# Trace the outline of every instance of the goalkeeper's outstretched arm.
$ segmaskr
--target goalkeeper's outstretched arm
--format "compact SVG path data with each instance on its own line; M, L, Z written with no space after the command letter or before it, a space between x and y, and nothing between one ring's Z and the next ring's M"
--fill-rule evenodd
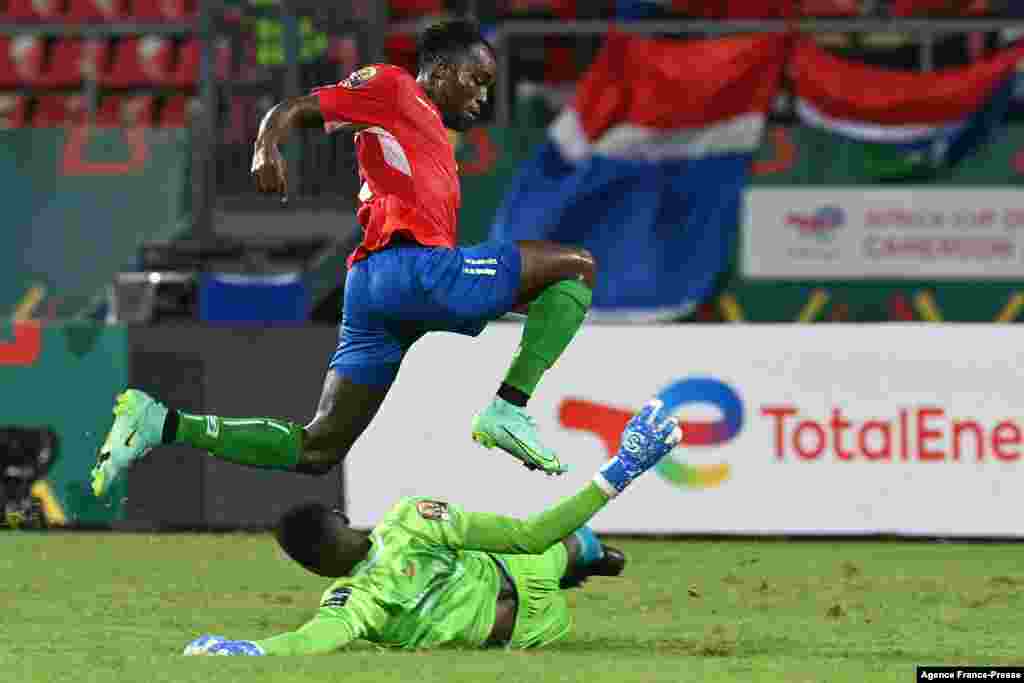
M348 620L325 615L322 609L315 617L298 629L255 642L267 655L308 655L327 654L339 650L352 641L362 637L361 629L354 627Z
M503 553L540 554L585 524L637 477L652 467L673 449L682 436L676 419L660 417L661 401L652 401L633 417L625 429L618 454L600 470L589 484L576 494L561 501L555 506L524 520L490 513L465 512L453 507L448 522L439 521L434 528L436 542L455 548Z

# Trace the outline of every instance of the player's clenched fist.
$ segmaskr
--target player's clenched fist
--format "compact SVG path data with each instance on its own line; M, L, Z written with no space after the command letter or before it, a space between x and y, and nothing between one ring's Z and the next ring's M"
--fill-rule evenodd
M286 163L276 144L261 141L257 141L254 152L251 171L259 191L265 193L274 193L286 196L288 192L287 173Z

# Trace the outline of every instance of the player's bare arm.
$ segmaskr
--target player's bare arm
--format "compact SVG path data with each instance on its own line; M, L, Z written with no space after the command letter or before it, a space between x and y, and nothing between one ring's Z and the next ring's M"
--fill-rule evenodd
M324 118L321 112L318 98L314 94L287 99L271 108L262 119L255 146L251 171L260 192L287 195L288 190L286 162L280 152L279 145L287 140L291 131L296 128L323 128ZM367 126L358 124L349 124L344 127L356 133Z

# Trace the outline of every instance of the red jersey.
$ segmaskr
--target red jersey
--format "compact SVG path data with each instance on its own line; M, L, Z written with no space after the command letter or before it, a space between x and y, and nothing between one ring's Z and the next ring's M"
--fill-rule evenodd
M364 230L363 241L349 257L349 265L386 246L396 232L424 246L455 247L457 242L457 216L460 203L460 188L454 150L439 111L411 76L402 68L391 65L378 64L359 69L339 84L315 89L328 134L348 123L370 125L355 135L361 187L357 217Z

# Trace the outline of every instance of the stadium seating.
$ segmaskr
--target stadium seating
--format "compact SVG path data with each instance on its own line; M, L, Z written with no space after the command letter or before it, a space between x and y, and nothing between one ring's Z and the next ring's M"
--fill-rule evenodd
M30 99L26 96L20 95L0 94L0 129L5 128L20 128L28 125L28 120L30 103Z
M199 81L200 45L198 40L192 39L182 43L178 50L177 64L171 77L171 85L180 88L194 88ZM224 40L217 43L213 51L213 63L214 73L218 81L226 81L236 77L231 51L231 46L228 41Z
M183 88L194 87L198 81L199 73L200 54L199 45L196 40L190 40L180 46L178 54L178 61L170 80L174 86Z
M43 95L37 99L31 119L31 125L38 128L61 127L70 121L83 119L86 109L82 96L52 95Z
M619 0L618 7L629 16L682 16L701 19L777 19L795 16L824 17L851 17L860 15L862 9L860 0L670 0ZM649 11L643 12L645 6Z
M799 8L801 16L814 17L854 17L860 15L862 9L860 0L802 0Z
M170 21L180 21L194 19L197 13L197 3L193 0L133 0L133 18L142 21L153 21L157 22Z
M71 22L103 22L122 21L131 16L128 0L69 0L64 20Z
M114 50L113 62L109 70L101 73L101 84L111 87L120 88L165 84L170 82L175 58L175 49L174 42L166 37L146 36L141 38L132 37L121 40Z
M56 87L69 87L81 85L82 77L83 51L83 41L76 39L60 39L53 43L51 54L48 67L43 75L43 80L47 86Z
M445 8L445 4L443 0L392 0L389 4L389 14L392 20L401 20L410 19L443 12Z
M35 21L52 21L61 19L64 2L60 0L7 0L5 15L8 19L16 22Z
M0 84L8 86L41 84L43 80L43 71L46 55L46 43L44 39L34 36L17 36L12 38L0 37Z
M156 98L152 96L124 97L113 95L103 98L97 110L94 124L99 127L122 127L145 126L150 127L156 125Z
M963 15L984 15L988 10L987 2L983 0L894 0L889 10L893 16L902 17L929 15L944 15L948 16Z
M183 128L187 126L189 118L189 113L191 98L184 95L175 95L166 100L160 114L157 126L167 128Z
M195 0L8 0L0 5L1 9L5 3L6 9L0 12L5 20L17 22L97 22L134 21L159 23L189 21L197 17L197 4Z

